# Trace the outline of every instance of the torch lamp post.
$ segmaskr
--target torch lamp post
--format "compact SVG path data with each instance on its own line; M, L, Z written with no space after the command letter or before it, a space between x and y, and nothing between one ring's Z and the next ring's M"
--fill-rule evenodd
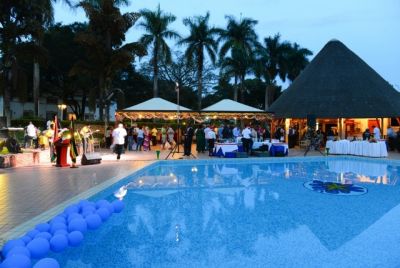
M60 116L60 120L63 120L63 112L65 108L66 110L67 106L68 105L63 104L59 104L58 107L60 110L61 111Z

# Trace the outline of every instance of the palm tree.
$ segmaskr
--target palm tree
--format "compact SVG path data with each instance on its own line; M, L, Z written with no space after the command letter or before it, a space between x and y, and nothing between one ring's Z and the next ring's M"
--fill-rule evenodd
M242 18L238 21L232 16L226 16L228 21L226 30L220 30L219 32L220 36L218 40L223 42L219 55L221 65L226 67L230 65L230 69L234 68L237 69L234 73L235 81L235 85L239 83L241 93L244 91L244 82L245 78L253 64L254 53L255 49L258 45L257 36L253 27L257 24L257 21L249 18ZM237 90L237 86L235 86L234 100L237 101L238 95ZM230 58L224 59L224 58L229 51L232 56ZM241 94L242 99L244 94Z
M160 5L158 5L157 10L153 11L146 9L141 10L140 13L144 20L138 24L142 28L147 32L141 37L140 42L149 50L152 45L152 57L151 61L153 65L153 97L158 97L158 81L159 69L158 65L161 57L165 58L167 62L171 62L171 52L169 47L167 43L166 44L166 39L173 39L180 38L178 33L168 28L170 24L176 20L175 16L169 13L165 13L160 9Z
M304 68L308 65L309 61L307 57L312 55L313 53L309 50L305 48L301 48L299 44L295 43L291 46L291 48L288 54L288 72L287 77L289 80L293 82L295 78L299 75Z
M269 106L273 101L274 92L276 87L276 77L279 76L282 81L286 80L288 69L288 56L291 47L290 43L286 42L281 42L280 38L280 34L277 34L273 37L268 37L264 39L264 45L259 45L257 50L258 56L258 62L261 69L260 70L261 75L266 79L267 85L265 95L265 110L267 110Z
M185 56L189 63L193 62L193 59L195 59L197 64L197 77L198 85L197 89L198 103L198 110L201 110L202 106L203 78L203 72L205 57L205 50L214 65L216 61L216 54L218 47L218 43L215 38L219 31L216 27L210 27L208 24L210 15L208 11L205 16L197 16L193 18L185 18L183 22L185 26L189 27L190 32L189 36L180 40L178 44L186 44L187 48L185 52Z
M244 85L245 77L250 71L253 64L253 59L248 55L244 53L241 53L237 50L232 50L232 57L225 57L220 64L222 74L226 76L234 78L234 100L237 101L238 99L238 95L239 89L241 94L241 101L244 102Z
M125 40L125 34L135 23L141 14L131 12L129 13L121 14L117 4L126 3L129 1L107 0L99 0L94 2L90 0L79 3L84 10L89 20L88 32L80 33L77 37L77 41L86 48L89 63L83 62L78 62L71 72L76 73L83 69L96 77L98 81L97 94L99 98L99 112L101 120L103 119L103 108L105 107L106 124L108 124L109 116L109 103L113 90L112 85L114 77L118 71L126 67L131 63L135 56L144 56L146 53L143 46L137 42L123 44Z
M248 18L242 18L238 21L232 16L227 16L225 17L228 21L226 30L219 30L220 36L218 41L224 42L221 47L220 52L220 60L230 51L234 50L238 50L249 55L253 54L254 50L258 43L257 40L257 35L254 28L258 21Z

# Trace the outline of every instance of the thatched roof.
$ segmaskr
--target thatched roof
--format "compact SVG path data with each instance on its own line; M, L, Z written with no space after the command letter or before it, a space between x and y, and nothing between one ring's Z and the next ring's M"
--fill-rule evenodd
M274 112L276 118L305 118L309 115L314 115L318 118L365 118L388 117L400 117L400 93L398 92L366 63L359 57L338 40L332 40L326 44L305 69L274 103L271 106L267 111Z

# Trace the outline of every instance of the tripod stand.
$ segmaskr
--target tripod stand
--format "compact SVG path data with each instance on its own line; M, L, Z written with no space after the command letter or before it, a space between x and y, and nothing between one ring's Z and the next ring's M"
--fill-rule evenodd
M320 146L321 141L317 134L316 133L312 131L309 131L307 137L308 135L308 140L310 141L309 145L308 145L304 154L305 157L309 151L313 148L314 149L320 153L324 156L326 155L322 152L321 153Z
M167 160L171 155L172 157L176 154L174 153L182 153L184 152L180 152L179 148L180 146L180 126L178 126L177 142L176 143L172 150L169 152L165 159ZM196 156L194 156L191 152L189 156L190 157L196 158ZM191 143L188 145L191 146ZM180 159L182 159L181 157Z

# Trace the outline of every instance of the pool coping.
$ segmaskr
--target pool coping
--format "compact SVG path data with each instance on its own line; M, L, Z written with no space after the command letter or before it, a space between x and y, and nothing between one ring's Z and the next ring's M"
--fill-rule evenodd
M177 163L194 164L205 164L209 163L216 164L222 163L233 164L240 162L241 163L273 163L296 162L300 160L304 162L312 162L317 160L330 159L342 159L357 160L371 162L384 162L390 164L400 165L400 160L389 159L385 158L369 158L356 156L340 155L332 155L330 156L311 156L307 157L301 156L296 157L256 158L239 158L203 159L183 159L177 162L176 160L157 160L148 162L145 165L134 170L130 170L120 175L111 178L69 199L21 224L8 231L0 236L0 247L8 240L21 236L38 224L49 221L52 218L63 211L66 207L83 199L87 199L95 196L104 197L108 195L126 183L128 179L139 175L156 166L167 166L176 165Z

